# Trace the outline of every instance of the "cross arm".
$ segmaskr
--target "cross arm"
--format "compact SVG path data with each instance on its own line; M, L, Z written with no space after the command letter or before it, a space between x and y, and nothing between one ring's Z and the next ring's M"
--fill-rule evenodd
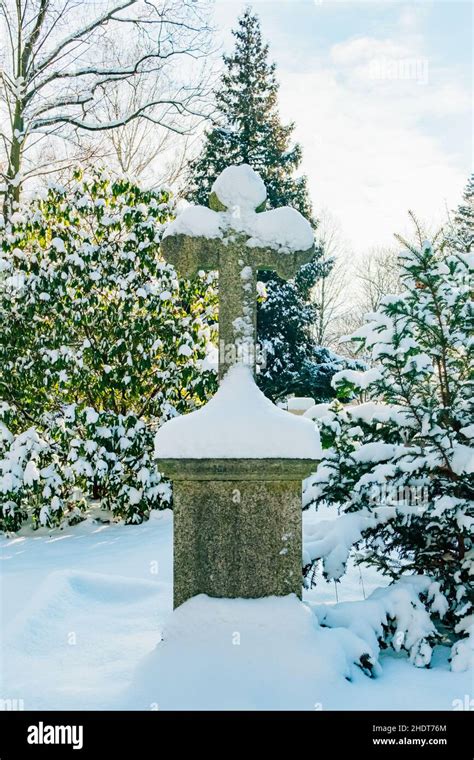
M296 251L287 253L279 252L273 249L257 247L253 249L255 264L258 269L276 271L279 276L285 280L292 279L303 265L309 263L313 257L315 250L313 246L305 251Z
M215 240L202 237L194 237L183 234L165 236L161 242L161 249L163 256L168 263L172 264L180 275L186 277L190 277L197 273L201 269L206 271L219 269L219 253Z

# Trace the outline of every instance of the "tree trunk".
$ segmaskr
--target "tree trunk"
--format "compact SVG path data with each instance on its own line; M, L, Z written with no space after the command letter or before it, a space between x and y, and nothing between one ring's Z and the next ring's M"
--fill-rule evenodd
M16 100L13 128L13 132L8 164L7 175L7 184L3 206L3 213L6 220L18 205L20 199L21 189L21 183L18 176L21 168L22 150L24 121L23 118L23 109L21 101Z

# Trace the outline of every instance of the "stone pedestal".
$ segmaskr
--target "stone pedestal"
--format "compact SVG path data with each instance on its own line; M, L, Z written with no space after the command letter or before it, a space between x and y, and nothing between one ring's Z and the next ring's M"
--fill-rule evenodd
M302 482L315 468L315 461L302 459L159 459L159 470L173 481L174 519L174 604L175 608L191 597L202 593L212 597L242 598L256 598L274 595L283 596L292 593L301 596L302 520L301 494Z

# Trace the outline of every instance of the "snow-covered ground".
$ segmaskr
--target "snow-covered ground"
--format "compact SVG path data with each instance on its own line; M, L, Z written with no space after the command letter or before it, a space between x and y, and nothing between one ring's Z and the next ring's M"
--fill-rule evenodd
M381 672L372 679L352 664L358 642L343 629L318 629L314 615L294 598L256 600L213 600L198 596L172 614L172 514L168 511L153 514L149 522L139 526L103 525L89 521L62 531L43 531L0 540L2 554L1 577L2 644L0 698L23 700L24 709L148 709L187 708L350 709L452 709L454 701L473 694L472 673L450 673L447 648L437 647L430 669L414 668L404 654L381 654ZM337 590L339 602L360 599L385 582L372 570L351 568ZM309 603L335 603L335 584L324 583L306 594ZM164 629L164 643L156 647Z

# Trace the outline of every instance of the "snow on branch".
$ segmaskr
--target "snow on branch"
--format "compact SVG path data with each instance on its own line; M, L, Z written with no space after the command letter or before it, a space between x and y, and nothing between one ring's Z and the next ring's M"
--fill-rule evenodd
M393 583L386 588L378 588L365 600L339 603L335 605L314 605L313 609L321 625L330 628L346 628L366 642L370 651L375 652L389 647L398 652L404 650L408 652L410 660L416 667L425 667L430 665L433 645L438 642L440 637L430 617L429 610L443 618L448 608L448 603L441 591L438 583L423 575L404 576L397 582Z
M344 573L348 559L353 547L362 540L365 531L387 522L396 516L395 508L383 507L372 512L364 509L354 513L346 513L332 520L323 520L306 528L305 535L303 558L303 568L309 568L314 562L323 559L324 574L329 578L336 580L340 579Z
M81 40L87 35L99 27L103 26L109 19L121 20L117 18L114 18L115 14L128 7L137 3L138 0L121 0L111 9L97 17L92 21L80 28L76 30L59 42L53 50L40 62L36 68L37 71L43 71L53 62L64 49L76 41Z

